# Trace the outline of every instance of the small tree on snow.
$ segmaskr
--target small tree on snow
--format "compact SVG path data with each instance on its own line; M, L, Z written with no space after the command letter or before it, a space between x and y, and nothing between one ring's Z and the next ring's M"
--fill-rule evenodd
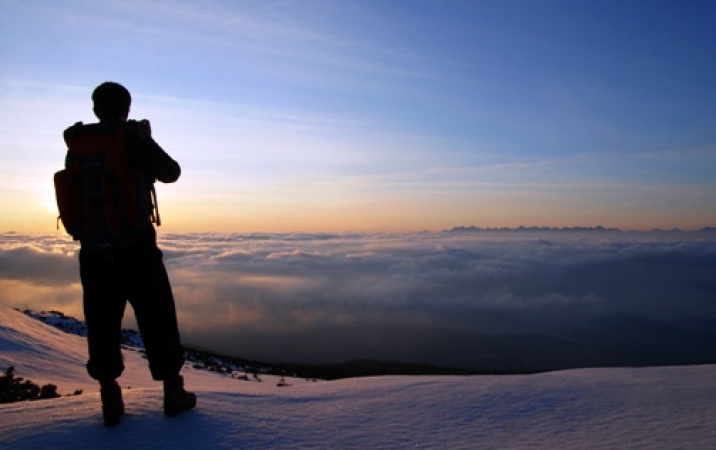
M0 403L10 403L19 401L55 398L60 396L57 392L57 387L52 384L48 384L41 387L34 383L21 377L15 377L14 371L14 367L10 366L6 370L4 374L0 376Z

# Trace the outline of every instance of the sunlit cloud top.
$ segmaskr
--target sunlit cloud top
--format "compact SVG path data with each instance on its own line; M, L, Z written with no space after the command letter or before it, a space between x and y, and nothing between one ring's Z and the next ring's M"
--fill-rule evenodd
M476 368L551 368L580 365L704 363L716 357L715 335L716 311L714 275L716 268L716 234L707 230L700 232L631 233L614 231L455 231L440 233L392 234L239 234L165 234L160 242L172 282L184 343L252 359L301 362L336 362L365 358ZM75 243L49 235L0 234L0 303L18 308L55 309L82 318ZM126 327L134 326L129 309Z

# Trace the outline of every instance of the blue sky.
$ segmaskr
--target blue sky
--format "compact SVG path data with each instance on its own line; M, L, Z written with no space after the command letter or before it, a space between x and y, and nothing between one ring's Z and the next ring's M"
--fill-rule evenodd
M358 1L248 2L20 1L0 0L0 155L6 162L0 170L1 207L11 213L0 216L0 230L47 231L54 228L51 176L63 160L62 130L76 121L92 122L90 92L104 80L119 81L133 92L132 118L150 118L157 141L182 164L184 175L176 185L158 187L165 226L171 231L388 231L439 230L459 225L496 226L540 225L545 226L603 225L634 229L693 228L716 224L716 31L716 4L711 2L633 1L625 2L523 1Z

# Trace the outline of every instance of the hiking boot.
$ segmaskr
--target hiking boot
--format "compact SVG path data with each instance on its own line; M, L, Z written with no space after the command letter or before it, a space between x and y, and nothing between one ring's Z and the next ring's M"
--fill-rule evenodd
M102 405L102 412L105 426L110 427L118 425L121 417L125 411L124 403L122 398L121 389L118 384L115 384L101 388L100 393Z
M179 376L176 379L169 382L165 381L164 386L164 414L167 416L174 416L186 410L194 408L196 405L196 396L194 393L188 392L184 389L183 381L183 377Z

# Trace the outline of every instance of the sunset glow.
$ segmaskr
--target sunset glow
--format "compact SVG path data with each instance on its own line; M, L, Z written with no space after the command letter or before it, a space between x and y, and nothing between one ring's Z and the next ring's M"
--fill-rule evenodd
M716 224L716 100L713 20L716 8L711 2L601 2L359 1L259 2L248 1L72 2L2 0L0 18L0 192L0 231L53 232L55 224L51 175L63 165L62 130L77 121L93 122L90 92L105 79L124 83L134 95L130 118L149 118L156 139L183 167L177 184L157 187L166 232L385 232L438 231L456 226L602 226L629 229L673 228L694 229Z

